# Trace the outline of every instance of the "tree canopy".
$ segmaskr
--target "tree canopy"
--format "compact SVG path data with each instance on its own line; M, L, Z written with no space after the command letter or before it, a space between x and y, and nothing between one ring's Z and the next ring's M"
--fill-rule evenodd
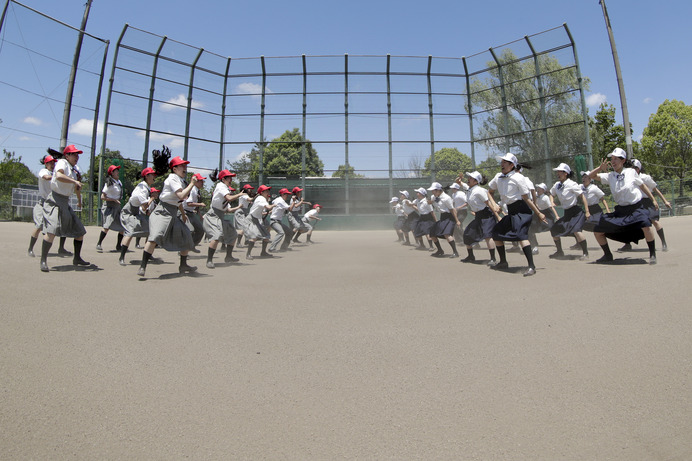
M570 157L585 153L586 148L582 113L575 68L564 66L553 56L547 54L538 56L538 65L541 74L542 92L545 108L545 123L541 103L541 96L534 59L520 60L508 49L502 52L498 59L502 64L501 68L493 61L487 63L490 77L473 81L471 85L471 102L470 111L479 122L475 137L490 150L500 153L508 150L517 155L521 161L536 165L545 159L545 141L543 127L547 125L547 129L550 162L564 161ZM582 81L584 89L588 89L589 81L585 77ZM503 92L500 86L501 80L505 83Z
M344 178L348 172L348 178L364 178L364 175L355 173L354 167L350 165L347 168L346 165L339 165L336 171L332 175L332 177L340 178Z
M143 168L142 163L125 158L121 155L120 151L106 148L104 155L104 170L106 170L111 165L121 166L119 178L123 185L123 200L125 200L131 193L135 186L141 179L140 173ZM98 180L100 173L100 165L101 155L95 156L94 175L94 189L98 188ZM157 178L157 183L163 183L164 178ZM86 175L82 182L87 182Z
M645 164L646 168L659 174L666 178L677 178L681 180L686 177L692 168L692 106L688 105L681 101L675 100L665 100L658 108L657 112L650 116L648 125L644 130L641 142L642 148L640 158ZM683 195L683 181L680 181L680 195Z
M456 148L450 148L446 147L439 150L434 153L434 167L436 180L441 182L448 181L452 181L461 173L471 171L472 167L472 161L469 156L461 152ZM425 176L432 176L432 155L425 160L423 174Z
M299 177L303 174L302 169L302 147L305 143L306 156L305 161L306 167L305 176L324 176L324 166L311 142L303 137L298 128L288 130L278 137L269 142L264 141L256 143L252 150L236 162L228 162L228 167L246 181L255 182L259 180L260 171L264 176ZM263 148L263 169L260 164L260 152Z
M38 183L38 179L26 165L22 161L22 156L17 157L15 153L3 149L3 158L0 164L0 176L3 182L7 182L15 184L29 184L34 185Z

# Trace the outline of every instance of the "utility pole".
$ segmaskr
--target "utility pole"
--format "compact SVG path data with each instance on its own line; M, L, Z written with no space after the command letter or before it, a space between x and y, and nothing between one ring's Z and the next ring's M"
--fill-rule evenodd
M67 144L68 131L69 127L71 107L76 76L81 50L84 34L86 27L92 1L93 0L87 0L85 7L85 11L79 33L71 71L68 83L61 133L60 150L62 151ZM93 123L97 123L96 119Z
M629 118L624 86L621 73L619 61L612 29L604 0L599 0L599 4L601 5L606 25L611 47L615 68L618 85L622 111L623 115L623 122L625 131L626 143L626 149L628 158L633 158L632 141Z

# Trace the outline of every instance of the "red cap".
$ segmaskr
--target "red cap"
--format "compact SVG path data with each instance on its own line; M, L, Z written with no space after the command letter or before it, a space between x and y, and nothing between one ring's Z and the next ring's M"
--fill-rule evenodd
M312 208L314 209L320 207L318 208L322 208L323 207L319 204L314 204Z
M55 158L48 154L44 157L43 162L45 164L51 162L55 162Z
M114 171L121 168L121 166L111 165L108 167L107 174L110 175L114 172L112 171Z
M155 188L156 187L151 187L150 189L150 193L156 193L160 192L160 190Z
M70 154L72 153L81 154L84 152L83 151L76 148L75 145L69 145L67 146L66 146L63 152L63 154Z
M254 189L254 187L248 184L247 184L241 187L245 190Z
M287 194L291 194L291 190L290 192L287 188L282 188L279 192L280 195Z
M236 174L229 171L230 170L225 169L218 173L218 179L220 180L227 176L234 177L236 176Z
M236 191L236 189L232 187L229 188L229 189L231 192Z
M151 174L156 174L153 168L150 167L144 168L141 173L141 177L146 177L146 175Z
M178 156L177 156L170 160L169 167L172 168L176 166L177 166L190 163L189 161L185 160Z
M193 175L193 177L195 180L199 180L202 181L206 179L206 177L203 177L201 174L197 173Z
M296 186L292 189L292 193L295 194L298 192L300 192L304 190L302 189L301 188Z
M262 193L262 192L270 190L271 188L270 186L262 185L257 189L258 193Z

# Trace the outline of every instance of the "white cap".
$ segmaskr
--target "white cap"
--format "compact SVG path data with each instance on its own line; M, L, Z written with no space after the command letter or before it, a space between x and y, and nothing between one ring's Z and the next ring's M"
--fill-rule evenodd
M426 190L432 191L437 190L441 190L443 189L442 185L438 182L433 182L429 188Z
M589 175L590 172L588 171L580 171L580 176Z
M392 198L389 203L396 203L400 200L396 197L392 197Z
M514 164L514 166L517 166L518 162L518 161L517 157L513 154L508 152L503 156L497 156L497 159L501 161L504 160L510 162Z
M637 159L633 159L631 160L633 167L640 169L639 170L643 169L642 168L642 165L640 161Z
M619 157L625 159L627 158L627 155L625 151L621 148L615 148L611 153L606 156L609 157L614 157L612 156Z
M548 189L545 183L540 183L535 185L536 189L537 188L543 189L545 191L549 190Z
M469 173L467 171L466 176L473 178L475 180L479 183L482 181L482 175L477 171L476 171Z
M564 163L560 163L557 168L553 168L553 171L562 171L568 174L568 176L571 172L571 168L568 165Z
M457 183L452 183L450 186L451 189L459 190L462 187Z
M422 195L427 195L427 192L425 188L421 187L422 188L415 189L416 192L421 194Z
M408 191L399 191L399 194L404 196L408 199L409 198L409 194Z

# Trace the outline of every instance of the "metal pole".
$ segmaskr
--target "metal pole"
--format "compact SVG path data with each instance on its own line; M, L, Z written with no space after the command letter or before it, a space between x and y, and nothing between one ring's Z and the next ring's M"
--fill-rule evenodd
M10 0L7 0L4 7L3 8L2 14L0 16L0 31L1 33L2 29L8 8L9 6Z
M507 101L502 66L493 49L494 48L489 48L489 50L498 67L498 77L500 81L501 97L503 110L504 120L504 125L505 131L504 135L505 143L505 152L510 152L509 135L509 117L507 105Z
M435 156L435 147L434 126L433 103L432 94L431 73L432 57L430 54L428 58L427 73L428 101L430 133L430 161L431 181L435 181L436 177Z
M306 174L306 158L307 154L306 147L307 140L306 125L307 103L307 75L306 56L304 53L302 56L303 80L303 89L302 112L302 133L303 141L301 147L301 189L305 189L306 182L305 178Z
M96 98L94 113L94 121L92 133L90 156L89 187L88 205L90 218L93 210L93 194L94 190L93 186L94 180L93 181L95 156L97 137L99 112L101 95L109 45L110 41L106 41L106 46L103 57Z
M84 34L86 28L92 0L87 0L83 17L79 33L71 70L67 87L67 91L61 132L60 150L63 150L67 144L70 116L75 82Z
M146 167L148 163L148 156L150 140L150 132L152 115L157 73L158 64L161 52L167 40L167 36L164 36L154 56L154 62L151 77L146 124L145 135L143 158L143 166Z
M583 79L581 73L575 42L566 23L563 25L572 45L573 53L574 56L581 103L583 120L584 120L584 130L586 142L586 148L588 159L588 166L589 170L593 170L594 166L593 164L592 145L590 136L589 121L583 85ZM629 126L628 122L627 126Z
M390 54L387 54L386 67L387 102L388 138L389 167L389 195L393 196L393 154L392 131L391 106L391 81L390 83L391 58Z
M628 158L633 158L632 141L628 111L623 81L613 33L610 21L605 4L605 0L599 0L599 4L601 5L612 51L618 85L624 124L626 141L626 147Z
M223 95L222 103L221 124L220 141L219 164L219 171L223 170L223 165L225 145L225 129L226 105L227 91L228 77L231 61L231 57L228 57L227 62L226 68L224 76Z
M349 137L348 122L349 118L348 113L348 54L345 54L345 74L344 72L345 80L344 104L345 124L345 172L344 176L345 182L345 214L350 216L349 187Z
M474 169L476 169L475 148L472 105L471 97L470 80L466 59L465 57L462 57L462 62L464 67L467 97L468 113L470 133L471 154L472 164Z
M189 140L190 124L192 106L193 92L194 76L197 64L204 50L201 47L194 61L191 66L190 80L189 83L187 103L186 122L185 133L184 156L184 160L188 159Z
M262 78L261 98L260 131L259 135L260 137L259 162L259 184L263 184L264 172L264 161L263 157L264 151L264 123L265 107L266 85L266 73L265 60L264 56L261 56Z

